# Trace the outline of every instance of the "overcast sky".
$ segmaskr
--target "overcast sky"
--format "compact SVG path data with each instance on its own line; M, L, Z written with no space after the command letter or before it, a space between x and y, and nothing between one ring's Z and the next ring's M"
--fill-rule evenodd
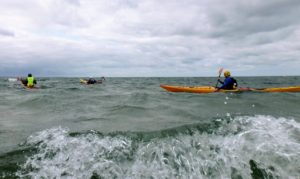
M30 72L37 76L118 76L122 77L133 76L216 76L220 66L230 70L234 76L273 75L300 75L300 0L159 0L0 0L0 76L23 76Z

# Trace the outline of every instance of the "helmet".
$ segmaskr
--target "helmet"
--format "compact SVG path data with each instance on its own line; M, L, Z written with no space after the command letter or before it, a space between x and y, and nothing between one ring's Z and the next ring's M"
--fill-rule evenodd
M32 74L30 73L29 72L28 77L32 77Z
M225 77L229 77L231 75L230 72L231 71L226 71L228 70L224 71L224 75Z

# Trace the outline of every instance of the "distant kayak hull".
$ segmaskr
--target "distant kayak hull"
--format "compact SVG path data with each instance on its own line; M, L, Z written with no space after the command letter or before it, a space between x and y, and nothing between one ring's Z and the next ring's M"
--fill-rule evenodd
M83 79L80 79L80 83L87 84L88 84L88 81Z
M269 88L264 88L260 89L254 88L240 88L232 90L217 90L217 88L210 86L176 86L164 85L160 85L160 87L168 91L173 92L178 92L197 93L205 93L224 92L242 92L247 91L266 92L300 92L300 86L285 87Z
M103 83L102 79L100 80L96 80L96 82L94 83L89 83L89 81L84 79L80 79L80 83L88 85L98 84L102 84ZM104 78L103 78L104 80L106 79Z
M39 88L35 86L29 87L21 81L21 84L24 88L29 89L37 89Z

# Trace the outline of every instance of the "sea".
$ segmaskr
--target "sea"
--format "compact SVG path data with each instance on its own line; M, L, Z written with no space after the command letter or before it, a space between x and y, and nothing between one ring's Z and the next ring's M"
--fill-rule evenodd
M160 88L160 84L192 86L216 86L217 77L179 77L119 78L108 77L102 84L92 85L86 85L79 83L80 78L37 78L37 89L25 89L20 82L8 77L0 77L0 178L73 179L73 178L84 179L182 179L207 179L214 178L249 179L253 178L284 179L300 179L300 93L274 93L252 92L196 94L190 93L173 93ZM300 85L300 76L289 76L287 77L236 77L240 86L257 88L295 86Z

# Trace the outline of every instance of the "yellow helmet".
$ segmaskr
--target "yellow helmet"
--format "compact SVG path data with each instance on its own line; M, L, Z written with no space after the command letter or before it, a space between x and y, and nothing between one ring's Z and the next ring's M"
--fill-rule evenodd
M224 70L224 75L225 77L229 77L231 75L230 72L231 71L226 70L225 72Z

